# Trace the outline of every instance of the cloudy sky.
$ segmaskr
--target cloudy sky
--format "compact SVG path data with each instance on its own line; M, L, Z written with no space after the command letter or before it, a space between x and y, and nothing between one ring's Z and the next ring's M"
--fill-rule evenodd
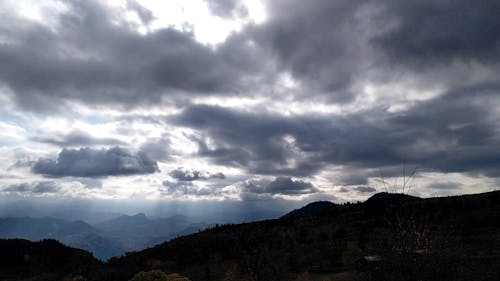
M90 1L68 0L5 0L0 2L0 200L49 198L57 199L172 201L189 202L266 202L274 200L301 202L323 199L336 201L361 200L378 191L410 191L413 195L428 196L482 192L495 189L500 183L500 39L499 1L367 0L332 1L328 0L199 0L181 1L131 0Z

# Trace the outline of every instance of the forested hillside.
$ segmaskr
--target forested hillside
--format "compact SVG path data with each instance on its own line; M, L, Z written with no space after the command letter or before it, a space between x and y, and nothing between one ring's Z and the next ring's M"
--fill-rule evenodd
M81 275L84 280L129 280L138 272L156 270L168 273L179 273L193 280L500 280L500 191L480 194L426 199L394 194L378 194L363 203L338 205L325 203L312 205L315 211L311 211L311 207L297 210L279 219L233 225L220 225L195 234L177 238L152 248L114 258L104 264L90 260L83 254L74 260L80 266L66 267L72 270L57 270L68 275ZM18 260L21 265L29 268L28 272L50 272L50 267L36 265ZM3 268L1 277L10 270ZM3 241L5 246L15 241Z

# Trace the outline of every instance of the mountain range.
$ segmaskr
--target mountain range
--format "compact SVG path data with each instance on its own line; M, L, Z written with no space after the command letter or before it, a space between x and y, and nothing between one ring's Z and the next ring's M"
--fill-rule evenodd
M199 232L175 238L150 248L116 257L104 262L94 259L90 253L65 246L54 240L31 242L24 240L0 240L0 280L74 280L103 281L134 280L154 280L147 277L165 274L183 275L190 280L329 280L361 281L366 280L451 280L455 281L476 280L481 281L500 280L500 191L479 194L423 199L406 195L385 193L377 194L362 203L335 204L328 202L317 202L291 212L279 218L248 223L216 225ZM148 221L143 214L126 218L135 221L139 226L131 234L145 227L141 222ZM120 226L123 218L114 222Z
M71 221L49 217L40 218L24 217L16 217L0 218L0 238L20 238L35 241L46 239L55 239L69 246L86 250L94 254L94 256L102 260L121 255L128 251L135 251L147 248L175 237L191 233L209 226L205 223L195 223L182 216L174 216L167 218L150 219L144 214L140 213L132 216L124 215L91 225L82 221Z

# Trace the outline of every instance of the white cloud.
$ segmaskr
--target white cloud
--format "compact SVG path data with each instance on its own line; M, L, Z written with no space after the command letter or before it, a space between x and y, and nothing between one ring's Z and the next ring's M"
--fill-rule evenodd
M26 139L26 130L16 124L9 123L1 121L0 122L0 145L11 144L15 144L20 142Z

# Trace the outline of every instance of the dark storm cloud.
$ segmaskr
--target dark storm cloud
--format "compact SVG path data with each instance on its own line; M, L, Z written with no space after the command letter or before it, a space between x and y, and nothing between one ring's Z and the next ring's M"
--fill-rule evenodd
M44 159L40 159L32 166L32 172L50 177L64 177L68 176L77 177L98 177L120 175L149 174L159 171L157 163L142 153L134 154L123 148L116 147L108 149L101 149L99 150L90 148L72 149L63 149L59 154L57 160Z
M94 137L87 133L82 131L73 131L65 135L56 137L55 136L45 137L33 137L32 140L39 142L52 144L60 146L79 146L102 145L122 145L125 143L115 138L102 138Z
M3 189L3 192L30 193L39 194L51 193L55 193L58 192L60 188L57 184L57 183L50 181L42 181L40 182L28 183L14 184L10 185Z
M295 180L289 177L278 177L267 185L264 190L260 189L253 189L252 191L257 193L261 192L268 193L290 194L311 193L317 191L311 183L300 180Z
M373 40L396 61L408 61L422 67L433 67L437 63L445 63L457 60L468 62L474 60L484 63L498 62L500 55L500 22L497 17L500 9L500 2L487 0L473 1L462 0L454 1L411 0L409 1L384 1L383 6L384 11L380 19L380 25L391 23L396 25Z
M242 192L254 193L259 194L274 194L291 195L295 195L313 193L317 191L317 190L311 183L297 179L293 179L289 177L278 177L271 181L263 180L248 180L242 183Z
M134 107L169 102L188 103L191 98L201 96L242 95L246 97L262 93L269 95L273 94L279 72L289 72L300 83L300 90L290 94L289 98L319 98L338 103L354 102L359 94L359 82L366 80L384 81L401 73L390 68L394 65L406 66L410 60L431 66L436 62L456 59L476 60L483 64L499 61L499 24L496 18L497 2L481 0L477 3L464 0L455 2L437 1L373 1L367 0L339 1L319 0L315 1L280 0L267 2L267 21L259 25L249 24L215 48L197 42L192 33L166 28L142 35L134 31L138 27L131 23L113 24L122 21L114 10L98 1L66 1L69 11L56 18L57 29L6 14L0 21L0 36L9 39L7 43L0 43L0 82L12 90L15 101L21 106L35 110L60 109L66 101L77 101L97 105ZM237 0L207 0L208 7L217 15L234 15L243 5ZM131 0L126 3L129 10L136 13L144 24L153 20L153 14L135 1Z
M267 21L261 24L250 24L213 48L197 42L192 33L168 28L141 35L135 32L133 24L112 24L120 19L107 7L96 1L68 1L70 11L55 19L60 26L53 28L4 14L0 21L0 64L0 83L9 88L17 104L34 110L65 109L62 104L75 101L98 106L139 106L182 101L182 111L174 118L164 121L195 130L191 137L198 146L197 155L208 159L215 164L239 168L251 174L281 176L285 179L315 175L334 164L342 174L335 178L337 184L368 186L367 177L400 176L403 163L420 171L454 172L500 177L499 97L500 83L497 76L500 42L499 2L493 1L416 1L383 1L277 0L267 2ZM170 161L173 150L167 135L144 142L137 155L116 148L109 150L62 150L58 160L38 160L33 167L34 172L52 176L100 176L122 174L151 173L157 170L156 161ZM266 112L266 106L261 110L247 111L204 105L192 105L192 99L202 96L239 96L250 98L258 93L273 97L279 72L289 72L299 84L299 89L284 93L287 99L325 100L336 103L352 103L366 109L355 113L322 115L288 115ZM409 82L403 90L389 88L387 99L376 96L358 100L364 86L384 84L385 80L395 83L400 75ZM240 5L238 1L207 0L212 13L224 17L232 17ZM94 140L71 134L65 137L38 139L53 144L90 146ZM381 103L392 105L391 97L406 98L406 91L422 93L422 99L409 95L407 107L397 112L387 110ZM143 22L152 21L152 14L134 1L128 1L128 7L137 13ZM423 93L431 83L440 90L431 100ZM123 168L124 159L128 159L134 164ZM120 156L107 157L115 149ZM374 98L374 105L361 103Z
M132 30L130 26L113 24L114 19L119 21L109 8L96 1L68 1L69 13L65 13L58 18L59 27L55 29L18 18L2 18L1 34L14 43L0 43L0 81L14 92L14 98L19 105L36 110L59 107L66 101L75 100L98 105L117 105L134 106L161 102L166 97L182 99L186 94L197 95L243 92L247 86L243 80L242 73L247 81L255 70L260 68L258 61L251 60L253 51L246 47L243 41L233 40L229 44L246 52L248 59L242 58L243 65L234 55L240 55L239 51L224 53L213 49L196 41L193 34L168 28L142 35ZM128 3L136 12L140 10L134 1ZM141 11L143 20L147 20L148 16L146 11Z
M241 167L246 169L253 173L268 174L286 174L298 176L311 174L317 170L318 164L310 161L307 156L293 156L293 143L287 143L285 139L288 135L299 136L305 139L314 138L313 134L318 132L310 126L318 125L324 128L328 126L329 120L307 120L288 118L276 115L240 112L226 108L211 106L193 106L188 108L172 120L176 124L200 130L205 134L202 138L195 137L194 141L198 142L198 155L213 159L216 164ZM209 147L203 137L208 137L214 141L216 147ZM313 149L305 147L304 150Z
M375 120L381 116L368 112L371 116L365 116L361 114L331 117L324 116L320 117L302 115L293 117L260 113L253 113L241 112L221 107L205 106L194 106L185 110L174 120L177 124L200 130L214 144L210 148L203 139L195 138L199 146L198 155L210 158L217 164L244 168L252 173L263 174L279 174L293 176L310 176L322 169L327 163L363 167L380 167L396 163L403 163L405 157L396 150L398 146L412 140L405 140L403 136L395 135L389 139L392 128Z
M330 1L326 0L312 1L302 1L298 0L286 1L268 1L269 20L262 25L247 30L248 34L263 48L269 49L273 54L281 69L290 72L294 78L303 83L304 94L309 98L313 96L326 96L329 100L342 103L352 101L357 93L351 91L350 86L361 73L372 67L374 56L367 50L367 33L369 36L371 26L369 22L368 14L363 12L369 8L369 1Z
M260 174L278 174L292 176L308 176L313 175L331 163L343 167L343 178L338 178L343 184L364 185L368 177L388 177L408 175L409 170L403 171L402 167L411 168L418 167L418 171L464 172L498 177L500 169L500 143L497 108L500 102L497 97L500 92L500 86L491 84L456 89L436 98L419 103L407 110L394 113L373 110L341 116L282 116L278 114L250 113L214 106L193 106L186 109L173 120L176 124L198 130L200 135L193 138L199 145L198 155L209 158L217 164L242 168L251 173Z
M358 83L396 81L403 73L408 75L413 79L420 79L417 88L425 88L429 83L428 79L438 79L432 83L443 85L443 80L449 81L451 90L462 82L457 80L456 73L463 66L452 62L474 62L497 74L500 55L500 22L497 15L500 5L495 1L484 0L473 2L465 0L455 1L416 0L406 1L372 1L368 0L340 1L319 0L315 1L285 0L267 1L268 20L262 25L248 27L244 31L248 37L253 39L259 47L270 52L280 70L290 72L295 79L300 82L301 89L293 98L298 98L303 94L307 99L316 98L325 98L329 101L339 103L354 102L360 93ZM416 66L430 68L435 75L423 78L427 74L419 72L406 72Z
M210 173L205 171L195 170L190 170L183 168L178 168L169 172L169 175L173 178L179 181L193 181L202 180L221 179L225 179L225 175L224 174L219 172L215 173Z
M500 85L496 84L480 85L451 90L446 94L437 98L417 105L406 112L393 117L389 123L393 129L403 136L404 141L398 145L403 152L407 159L419 164L419 166L432 168L444 172L467 172L499 177L500 159L500 141L498 121L499 116L497 111L500 101L497 97L500 93Z

